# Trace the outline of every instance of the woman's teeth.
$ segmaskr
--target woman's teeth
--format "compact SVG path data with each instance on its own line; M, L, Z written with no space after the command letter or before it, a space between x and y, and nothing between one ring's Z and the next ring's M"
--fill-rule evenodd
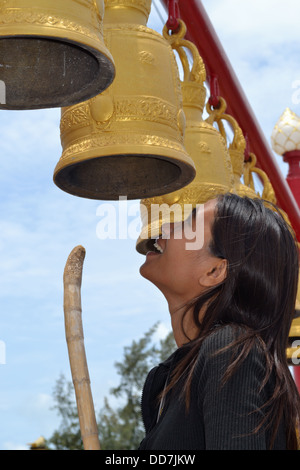
M154 246L158 252L159 251L161 253L163 253L163 250L157 242L156 243L155 241Z

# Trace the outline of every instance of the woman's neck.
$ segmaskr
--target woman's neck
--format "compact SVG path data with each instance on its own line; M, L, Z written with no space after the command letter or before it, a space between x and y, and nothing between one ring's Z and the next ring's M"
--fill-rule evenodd
M178 347L180 347L185 344L196 338L199 334L199 328L195 324L193 317L193 307L188 308L187 304L178 306L179 305L169 303L169 309L171 321L172 328L175 341ZM200 312L199 315L199 321L204 313Z

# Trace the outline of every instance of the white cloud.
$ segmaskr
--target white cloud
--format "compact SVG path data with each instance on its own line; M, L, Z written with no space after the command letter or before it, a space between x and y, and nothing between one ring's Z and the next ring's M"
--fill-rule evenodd
M263 39L273 44L278 43L282 44L288 39L292 39L298 42L299 36L298 31L299 21L299 3L295 0L287 0L283 2L280 0L245 0L242 2L239 0L201 0L212 21L218 31L226 31L227 35L235 36L238 33L242 38L246 35L252 38L252 43L256 46L259 42L263 48L266 44Z
M293 82L300 77L300 67L298 58L300 51L298 25L300 10L300 4L294 0L289 0L285 2L269 0L240 1L236 0L203 0L203 4L233 68L266 138L270 145L270 138L273 128L279 117L288 105L297 113L297 107L292 100L294 91L292 87ZM283 162L282 158L274 154L275 159L279 165L285 177L289 166Z
M154 335L154 339L155 341L164 340L171 330L171 326L164 323L160 322Z

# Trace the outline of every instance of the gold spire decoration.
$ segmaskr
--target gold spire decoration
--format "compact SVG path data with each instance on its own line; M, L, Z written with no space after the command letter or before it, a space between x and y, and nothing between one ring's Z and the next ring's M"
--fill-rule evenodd
M281 155L289 151L300 150L300 117L289 108L287 107L275 125L271 135L271 142L273 150L278 154Z
M30 446L30 450L48 450L47 447L45 438L42 436L41 436L33 442L28 444Z

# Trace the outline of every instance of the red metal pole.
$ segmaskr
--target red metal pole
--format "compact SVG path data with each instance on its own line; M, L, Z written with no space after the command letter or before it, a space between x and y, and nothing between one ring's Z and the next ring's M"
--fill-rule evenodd
M300 207L300 150L296 150L292 151L286 152L283 156L284 161L288 163L289 167L288 175L286 179L289 186L299 207Z
M300 394L300 366L295 366L293 367L294 379L296 384L299 392Z
M283 176L271 150L266 140L227 56L207 14L200 0L179 0L179 4L180 16L187 26L187 33L186 37L197 46L199 52L205 63L208 77L209 78L213 75L217 77L220 89L220 95L227 101L227 110L238 122L243 132L248 135L251 151L256 155L258 164L266 173L270 180L276 194L278 204L288 215L297 237L300 241L300 213L299 208L289 187ZM168 6L168 0L161 0L166 7Z

